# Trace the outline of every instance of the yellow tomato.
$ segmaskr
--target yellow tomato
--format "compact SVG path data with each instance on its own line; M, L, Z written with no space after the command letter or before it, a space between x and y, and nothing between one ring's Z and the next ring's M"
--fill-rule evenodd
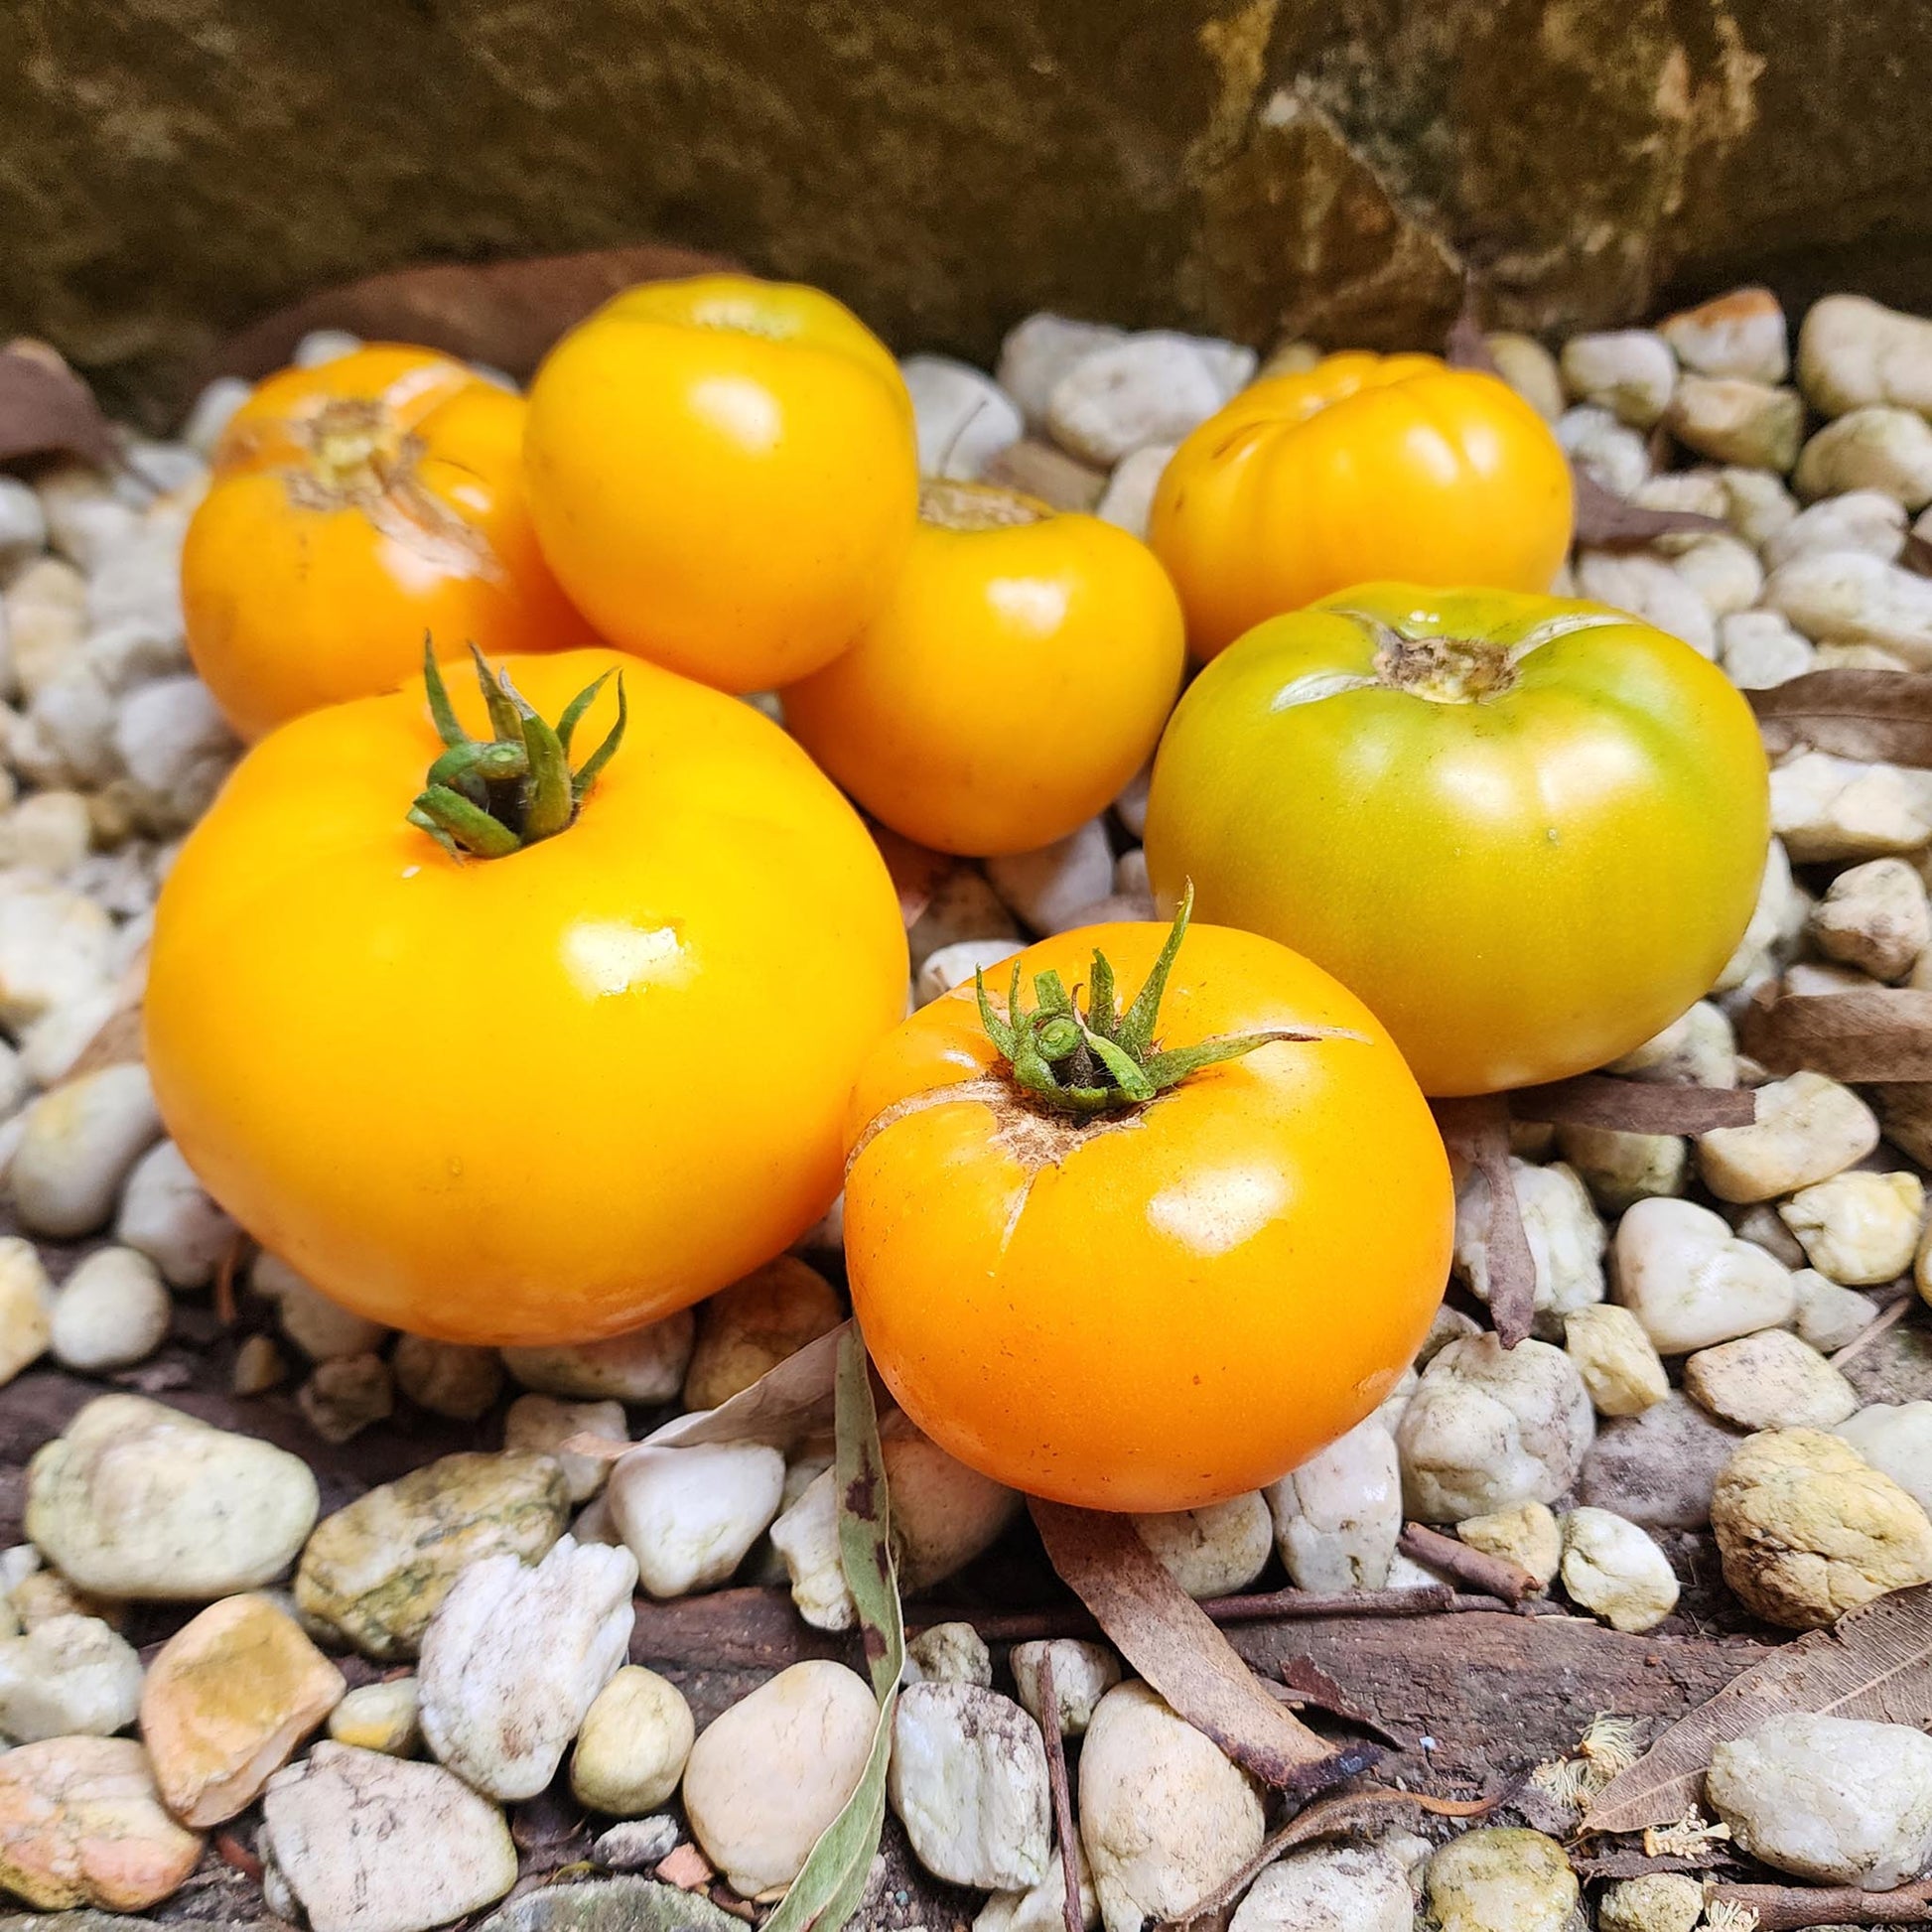
M589 627L563 596L539 552L524 500L521 452L525 403L458 361L431 350L378 344L315 368L290 368L265 380L229 422L215 453L209 490L190 523L181 564L184 614L191 656L232 725L246 739L315 706L398 688L420 666L425 631L450 652L472 640L488 653L521 653L589 642Z
M721 275L641 285L616 297L563 339L544 362L531 389L526 455L538 533L551 567L607 638L695 678L737 692L767 689L810 673L845 648L883 604L910 540L916 511L917 472L911 404L892 354L845 307L812 288Z
M628 732L572 814L569 788L536 796L513 775L516 752L491 749L474 773L425 788L424 769L444 752L422 686L304 716L255 746L185 845L159 904L146 1008L147 1054L163 1119L208 1191L254 1236L345 1307L414 1332L463 1342L535 1344L600 1337L653 1319L737 1280L781 1250L825 1211L841 1184L843 1115L861 1059L904 1011L906 954L894 887L862 821L802 753L753 708L618 653L598 650L513 660L503 667L544 719L594 679L621 673ZM435 833L488 850L469 811L514 841L495 813L522 825L526 842L499 857L455 857ZM582 748L603 738L617 711L612 676L579 727ZM473 685L457 704L473 731L485 715Z
M1261 380L1243 391L1184 440L1160 480L1148 539L1178 587L1194 653L1206 658L1261 621L1357 583L1392 579L1437 586L1478 583L1527 592L1547 592L1570 544L1574 495L1567 460L1544 419L1500 379L1477 371L1450 369L1433 355L1347 352L1327 356L1311 369Z
M1273 936L1330 970L1386 1023L1429 1094L1461 1096L1553 1080L1600 1065L1657 1033L1709 990L1749 921L1769 840L1767 762L1749 706L1720 670L1678 639L1601 606L1501 592L1366 585L1258 627L1201 672L1177 707L1156 759L1145 834L1156 897L1173 898L1191 879L1203 915Z
M1251 933L1196 925L1179 944L1156 1029L1133 1039L1128 1006L1174 935L1132 922L1063 933L1024 952L989 1028L968 985L915 1013L871 1055L855 1096L844 1227L854 1307L881 1374L916 1426L958 1458L1001 1482L1056 1500L1108 1510L1173 1511L1218 1501L1272 1481L1359 1422L1385 1397L1412 1360L1444 1291L1453 1218L1449 1164L1430 1112L1389 1036L1354 997L1309 961ZM1068 987L1083 988L1083 1019L1136 1056L1156 1094L1137 1098L1081 1053L1072 1024L1041 1012ZM1021 1026L1037 1057L1009 1053L996 1036L1032 985L1036 1002ZM1205 1062L1190 1072L1163 1062L1193 1053ZM1096 954L1119 976L1111 1000Z
M824 768L884 824L924 845L952 853L986 855L1035 849L1060 838L1104 808L1149 758L1178 689L1184 653L1179 611L1171 584L1146 547L1124 531L1090 516L1056 513L1033 499L987 485L928 482L912 549L885 608L846 653L782 694L786 723Z

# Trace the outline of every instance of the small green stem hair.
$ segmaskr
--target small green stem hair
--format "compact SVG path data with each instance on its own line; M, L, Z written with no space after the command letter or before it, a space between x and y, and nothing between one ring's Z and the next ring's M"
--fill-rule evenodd
M1020 962L1014 963L1004 1019L994 1008L981 974L975 975L981 1025L1008 1062L1014 1082L1049 1108L1087 1118L1143 1105L1205 1067L1239 1057L1272 1042L1362 1036L1339 1029L1279 1029L1207 1038L1187 1047L1160 1050L1155 1037L1160 1006L1189 921L1194 894L1188 884L1163 948L1138 995L1123 1014L1118 1004L1113 968L1103 953L1095 950L1084 1013L1055 970L1034 976L1035 1007L1023 1009Z
M628 720L621 674L618 675L618 720L594 753L574 772L568 761L573 732L613 673L605 673L576 695L553 728L517 693L506 672L493 673L474 643L470 649L494 738L476 741L461 726L426 635L424 669L430 714L446 750L430 765L425 788L416 798L406 818L456 857L501 858L567 830L596 779L621 745Z

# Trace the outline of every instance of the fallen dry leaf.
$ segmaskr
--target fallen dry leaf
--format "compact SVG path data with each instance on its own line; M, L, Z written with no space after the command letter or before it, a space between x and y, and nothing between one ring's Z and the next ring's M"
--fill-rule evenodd
M526 377L558 337L616 293L636 283L733 269L738 265L724 257L674 247L640 244L565 254L491 262L427 265L385 271L309 295L247 327L224 345L203 378L224 373L256 378L284 365L301 337L320 329L343 329L365 339L416 343Z
M1583 1822L1587 1831L1632 1832L1683 1816L1701 1797L1702 1781L1715 1743L1745 1734L1774 1715L1801 1713L1923 1725L1932 1719L1932 1586L1920 1586L1876 1599L1831 1627L1799 1637L1746 1671L1666 1731L1591 1800Z
M1487 1236L1489 1285L1488 1305L1497 1334L1506 1348L1513 1347L1529 1334L1534 1311L1535 1267L1509 1169L1509 1101L1502 1095L1433 1102L1438 1123L1453 1162L1479 1173L1487 1186L1489 1213Z
M1510 1111L1515 1120L1585 1126L1641 1134L1682 1135L1752 1124L1756 1116L1753 1091L1641 1081L1600 1074L1587 1074L1540 1086L1514 1090L1508 1097Z
M849 1321L810 1342L772 1368L757 1382L709 1412L676 1418L645 1440L657 1446L689 1446L708 1443L756 1442L788 1451L805 1438L832 1428L836 1414L836 1394L841 1347L852 1325Z
M42 345L17 341L0 349L0 464L25 457L70 454L104 469L117 468L121 460L118 442L86 382L54 351Z
M1149 1551L1130 1518L1032 1498L1032 1512L1052 1566L1135 1669L1175 1711L1207 1735L1234 1761L1273 1788L1304 1788L1349 1774L1338 1767L1336 1748L1312 1731L1264 1689L1203 1611Z
M1878 986L1826 994L1791 994L1775 982L1760 988L1745 1011L1738 1028L1738 1046L1776 1074L1787 1074L1803 1067L1848 1082L1884 1083L1932 1081L1932 992Z
M869 1360L856 1322L840 1329L836 1368L836 1479L842 1569L854 1600L869 1677L878 1705L874 1736L859 1784L816 1842L776 1911L765 1922L765 1932L838 1932L857 1909L879 1847L887 1810L886 1788L896 1713L905 1661L904 1631L892 1539L889 1488L880 1444Z
M1639 546L1672 532L1725 531L1728 527L1723 519L1697 512L1643 507L1612 492L1573 463L1572 470L1575 499L1575 542L1593 549Z
M1746 691L1768 751L1777 756L1802 746L1854 759L1917 766L1932 765L1932 673L1877 669L1843 668L1814 671L1769 688Z

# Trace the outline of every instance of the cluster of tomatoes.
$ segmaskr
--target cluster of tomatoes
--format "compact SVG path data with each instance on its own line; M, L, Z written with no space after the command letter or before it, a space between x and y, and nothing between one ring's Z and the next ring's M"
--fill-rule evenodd
M629 290L563 339L523 399L435 352L384 345L265 381L228 427L183 562L194 660L251 750L183 852L160 903L147 1006L148 1053L168 1126L203 1181L251 1233L343 1303L405 1329L474 1343L592 1340L669 1312L740 1278L817 1221L842 1186L854 1303L882 1370L911 1417L962 1459L1029 1491L1109 1508L1184 1508L1267 1482L1368 1414L1410 1360L1443 1288L1452 1219L1449 1170L1426 1100L1562 1077L1636 1045L1707 990L1748 919L1765 846L1765 765L1747 707L1712 664L1627 616L1544 596L1570 542L1569 471L1543 421L1499 381L1419 356L1342 355L1248 388L1186 442L1162 479L1148 540L992 485L920 483L909 400L889 350L818 291L720 277ZM908 956L894 885L852 800L921 844L976 857L1042 847L1104 809L1157 748L1146 856L1173 925L1122 923L1044 939L1000 976L903 1018ZM788 730L732 695L777 689Z

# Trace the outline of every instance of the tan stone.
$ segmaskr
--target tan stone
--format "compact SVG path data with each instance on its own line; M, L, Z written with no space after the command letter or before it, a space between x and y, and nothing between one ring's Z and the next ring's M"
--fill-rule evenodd
M750 1386L779 1362L839 1324L844 1315L836 1292L818 1272L794 1256L783 1255L706 1301L699 1307L697 1339L684 1380L684 1404L690 1410L711 1409Z
M205 1828L231 1818L247 1806L305 1736L324 1721L345 1691L345 1678L291 1617L267 1598L250 1592L213 1603L169 1639L149 1668L141 1700L141 1727L153 1761L156 1781L171 1810L188 1824Z
M1907 1491L1870 1465L1840 1438L1807 1428L1752 1435L1733 1453L1718 1479L1711 1512L1726 1581L1751 1612L1787 1628L1816 1628L1888 1591L1932 1581L1932 1521Z
M169 1817L157 1793L146 1752L135 1739L68 1737L21 1746L0 1758L0 1884L46 1912L89 1906L116 1912L140 1912L168 1897L185 1881L200 1858L202 1840Z

